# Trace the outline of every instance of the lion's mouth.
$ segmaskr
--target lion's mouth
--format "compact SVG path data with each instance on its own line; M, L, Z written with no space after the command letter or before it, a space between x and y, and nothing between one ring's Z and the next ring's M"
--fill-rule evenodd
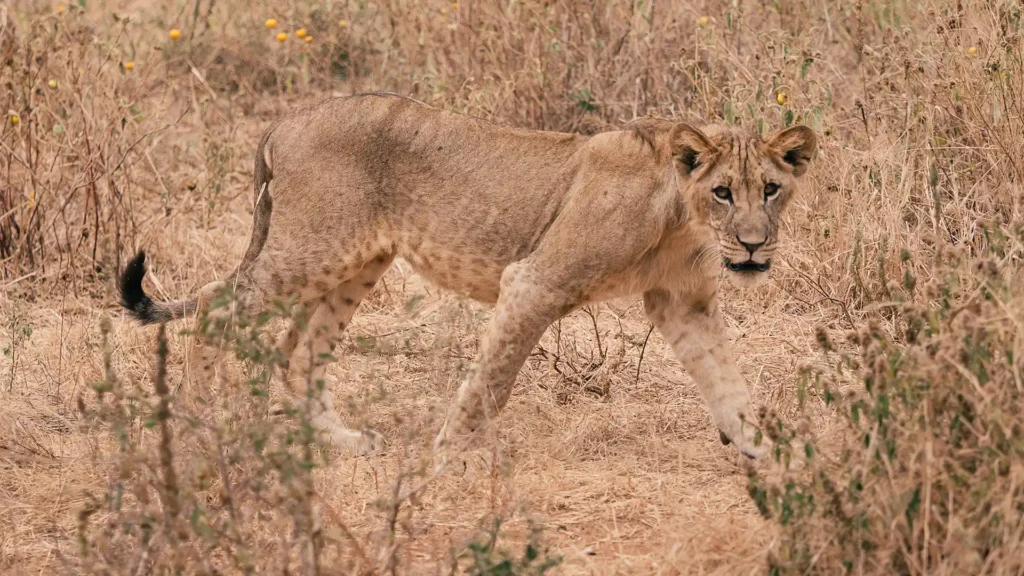
M727 258L724 258L724 264L727 269L734 272L765 272L769 270L771 265L770 259L762 263L755 262L752 260L736 263Z

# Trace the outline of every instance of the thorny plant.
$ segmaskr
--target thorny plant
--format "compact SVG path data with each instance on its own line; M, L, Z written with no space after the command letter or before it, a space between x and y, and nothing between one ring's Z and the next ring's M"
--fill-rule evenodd
M79 405L86 425L107 427L117 440L117 455L96 454L97 464L112 467L112 481L105 495L90 495L91 504L81 512L79 529L82 569L90 573L103 572L138 573L163 570L211 573L224 564L249 574L269 562L300 566L303 573L318 573L325 543L315 511L311 472L323 462L315 456L313 436L306 411L291 408L277 422L269 416L270 375L282 362L278 353L264 342L263 331L272 315L267 313L251 321L235 317L231 322L204 322L201 337L230 342L233 355L247 364L246 377L235 379L224 377L198 390L185 389L180 396L172 393L167 380L167 341L163 324L158 328L152 392L143 383L123 381L111 368L110 321L103 321L105 380L94 384L95 399L80 398ZM253 549L252 537L245 528L254 519L269 522L281 529L280 555L272 559ZM231 305L228 297L213 304L215 308ZM103 520L93 523L89 517L102 511Z
M840 432L827 438L813 433L806 420L793 427L776 418L765 427L776 444L774 457L783 473L782 481L769 481L755 474L750 476L750 493L762 514L781 526L781 538L769 556L770 574L836 573L947 574L1017 574L1024 569L1024 329L1019 309L1023 297L1018 261L1024 256L1024 228L1016 226L1007 231L986 227L981 253L968 260L965 251L952 251L935 259L936 278L920 285L908 263L912 255L903 252L904 274L899 281L887 281L880 266L879 290L866 293L892 330L871 318L847 333L846 343L835 342L825 329L818 332L819 347L833 362L831 366L804 369L798 394L800 417L806 417L812 404L825 403ZM790 467L793 461L805 462L806 467Z
M376 504L383 517L380 533L369 540L357 537L318 492L313 479L317 469L331 464L331 453L319 446L310 418L325 381L307 381L296 404L287 392L271 404L272 381L286 361L267 335L277 319L300 321L305 317L302 308L279 302L272 311L251 318L232 312L236 305L229 289L213 301L196 334L243 364L243 369L233 377L225 364L216 383L173 390L168 382L168 349L165 325L158 326L152 387L121 378L113 369L110 318L102 320L104 379L92 385L95 396L78 398L84 426L107 429L116 442L116 453L93 452L96 464L109 470L109 484L103 494L89 494L78 520L79 559L73 560L84 573L217 573L229 567L238 573L289 572L302 573L397 574L401 565L400 525L411 522L411 506L434 478L421 458L410 469L400 468L391 482L391 489ZM486 547L470 543L464 552L454 550L453 571L470 556L478 574L538 574L557 563L553 556L538 560L537 534L532 538L523 559L512 562L495 546L499 517ZM267 524L276 534L269 548L261 528ZM404 464L409 436L399 444Z

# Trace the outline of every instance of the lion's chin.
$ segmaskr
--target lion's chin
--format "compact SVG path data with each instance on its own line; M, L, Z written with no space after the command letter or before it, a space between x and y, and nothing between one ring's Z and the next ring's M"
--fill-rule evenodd
M765 283L770 279L770 272L734 272L726 270L726 276L733 285L742 288L749 288L758 286Z
M761 263L757 263L750 261L739 263L734 263L726 258L723 263L726 270L726 275L733 284L742 288L747 288L757 286L766 282L770 276L771 260Z

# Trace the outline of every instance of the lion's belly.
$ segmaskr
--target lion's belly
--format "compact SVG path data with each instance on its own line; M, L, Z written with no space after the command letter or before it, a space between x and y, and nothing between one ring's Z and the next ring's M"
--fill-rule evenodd
M429 242L399 242L398 254L408 262L416 272L443 288L482 302L493 303L498 299L501 275L507 263L496 258L472 249L459 249Z

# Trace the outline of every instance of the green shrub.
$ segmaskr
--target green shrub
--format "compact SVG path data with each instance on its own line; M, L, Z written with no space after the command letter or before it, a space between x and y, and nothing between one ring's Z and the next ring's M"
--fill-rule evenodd
M1019 574L1024 568L1024 394L1021 365L1024 331L1019 303L1024 294L1019 282L1022 231L1019 227L1009 234L988 230L983 247L968 260L963 251L950 251L935 261L935 280L917 287L907 254L903 254L903 284L887 283L891 299L870 306L877 314L847 335L847 343L836 343L823 331L819 333L819 346L835 364L804 370L798 396L804 417L818 401L828 407L836 433L811 434L807 419L794 428L776 418L768 422L767 433L777 441L775 454L780 480L751 473L749 491L762 515L776 523L782 534L768 559L771 574L835 573L839 571L886 574Z

